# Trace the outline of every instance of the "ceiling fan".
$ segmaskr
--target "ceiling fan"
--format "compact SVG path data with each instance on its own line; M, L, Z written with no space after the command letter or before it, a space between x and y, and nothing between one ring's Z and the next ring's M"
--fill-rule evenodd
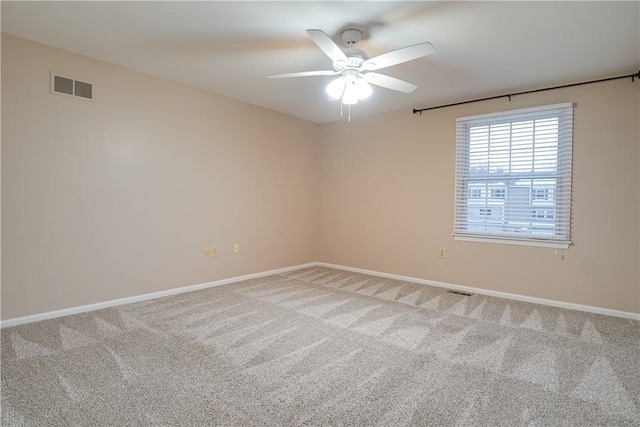
M402 48L371 58L363 51L353 46L362 39L362 31L355 29L347 29L342 32L342 39L347 47L342 50L323 30L309 29L307 33L321 50L333 61L333 70L326 70L299 72L271 75L266 77L272 79L279 78L340 75L339 77L330 82L326 88L328 95L332 98L341 100L343 104L354 104L363 99L367 98L372 92L371 84L397 91L407 93L413 92L417 86L402 80L386 75L378 73L374 71L389 67L429 55L435 51L434 47L428 42L421 43Z

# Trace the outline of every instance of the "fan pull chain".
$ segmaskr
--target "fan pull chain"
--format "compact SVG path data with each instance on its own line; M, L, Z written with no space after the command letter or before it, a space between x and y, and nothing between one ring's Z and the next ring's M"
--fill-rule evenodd
M340 98L340 117L343 117L343 107L344 103L343 102L344 94L346 90L346 85L344 89ZM351 116L351 104L349 104L348 107L348 122L350 122Z
M343 117L343 107L342 98L340 101L340 117ZM351 104L349 104L348 107L348 122L350 122L351 116Z

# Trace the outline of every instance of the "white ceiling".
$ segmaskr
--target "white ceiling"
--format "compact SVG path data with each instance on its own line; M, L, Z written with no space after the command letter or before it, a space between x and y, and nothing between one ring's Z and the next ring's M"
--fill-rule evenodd
M425 107L517 91L636 72L640 69L640 2L508 2L392 1L345 2L341 1L249 2L243 1L179 2L17 2L1 1L1 31L81 54L319 123L340 120L340 103L328 100L323 88L333 77L322 76L271 80L264 77L269 74L331 69L331 62L306 34L306 29L321 29L339 43L341 30L351 27L362 29L364 36L358 47L366 51L370 57L412 44L428 41L437 49L432 55L380 71L418 85L416 92L406 94L375 87L372 97L352 107L351 116L357 117L390 111Z

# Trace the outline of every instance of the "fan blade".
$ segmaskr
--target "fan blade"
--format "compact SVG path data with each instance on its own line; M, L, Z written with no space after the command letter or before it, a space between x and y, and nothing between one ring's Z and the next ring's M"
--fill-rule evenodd
M308 29L307 32L308 34L316 44L333 62L342 61L346 62L347 58L344 52L333 41L328 35L321 30L313 29Z
M294 77L317 76L336 75L340 73L332 70L323 70L319 71L298 72L281 74L271 75L265 77L271 79L284 78Z
M410 93L417 89L417 86L402 80L382 74L377 73L373 72L367 73L361 73L360 75L368 82L375 85L389 89L406 93Z
M430 54L435 52L435 48L428 42L418 44L398 49L369 59L365 61L360 68L362 70L376 70L388 67L413 60Z

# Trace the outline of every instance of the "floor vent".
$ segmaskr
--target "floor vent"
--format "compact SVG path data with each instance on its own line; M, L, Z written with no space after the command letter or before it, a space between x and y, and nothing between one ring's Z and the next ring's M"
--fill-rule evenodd
M93 96L92 88L92 84L67 77L51 72L50 93L55 94L91 100Z
M466 292L454 290L448 290L447 292L451 294L461 295L462 296L466 296L468 297L473 295L473 294Z

